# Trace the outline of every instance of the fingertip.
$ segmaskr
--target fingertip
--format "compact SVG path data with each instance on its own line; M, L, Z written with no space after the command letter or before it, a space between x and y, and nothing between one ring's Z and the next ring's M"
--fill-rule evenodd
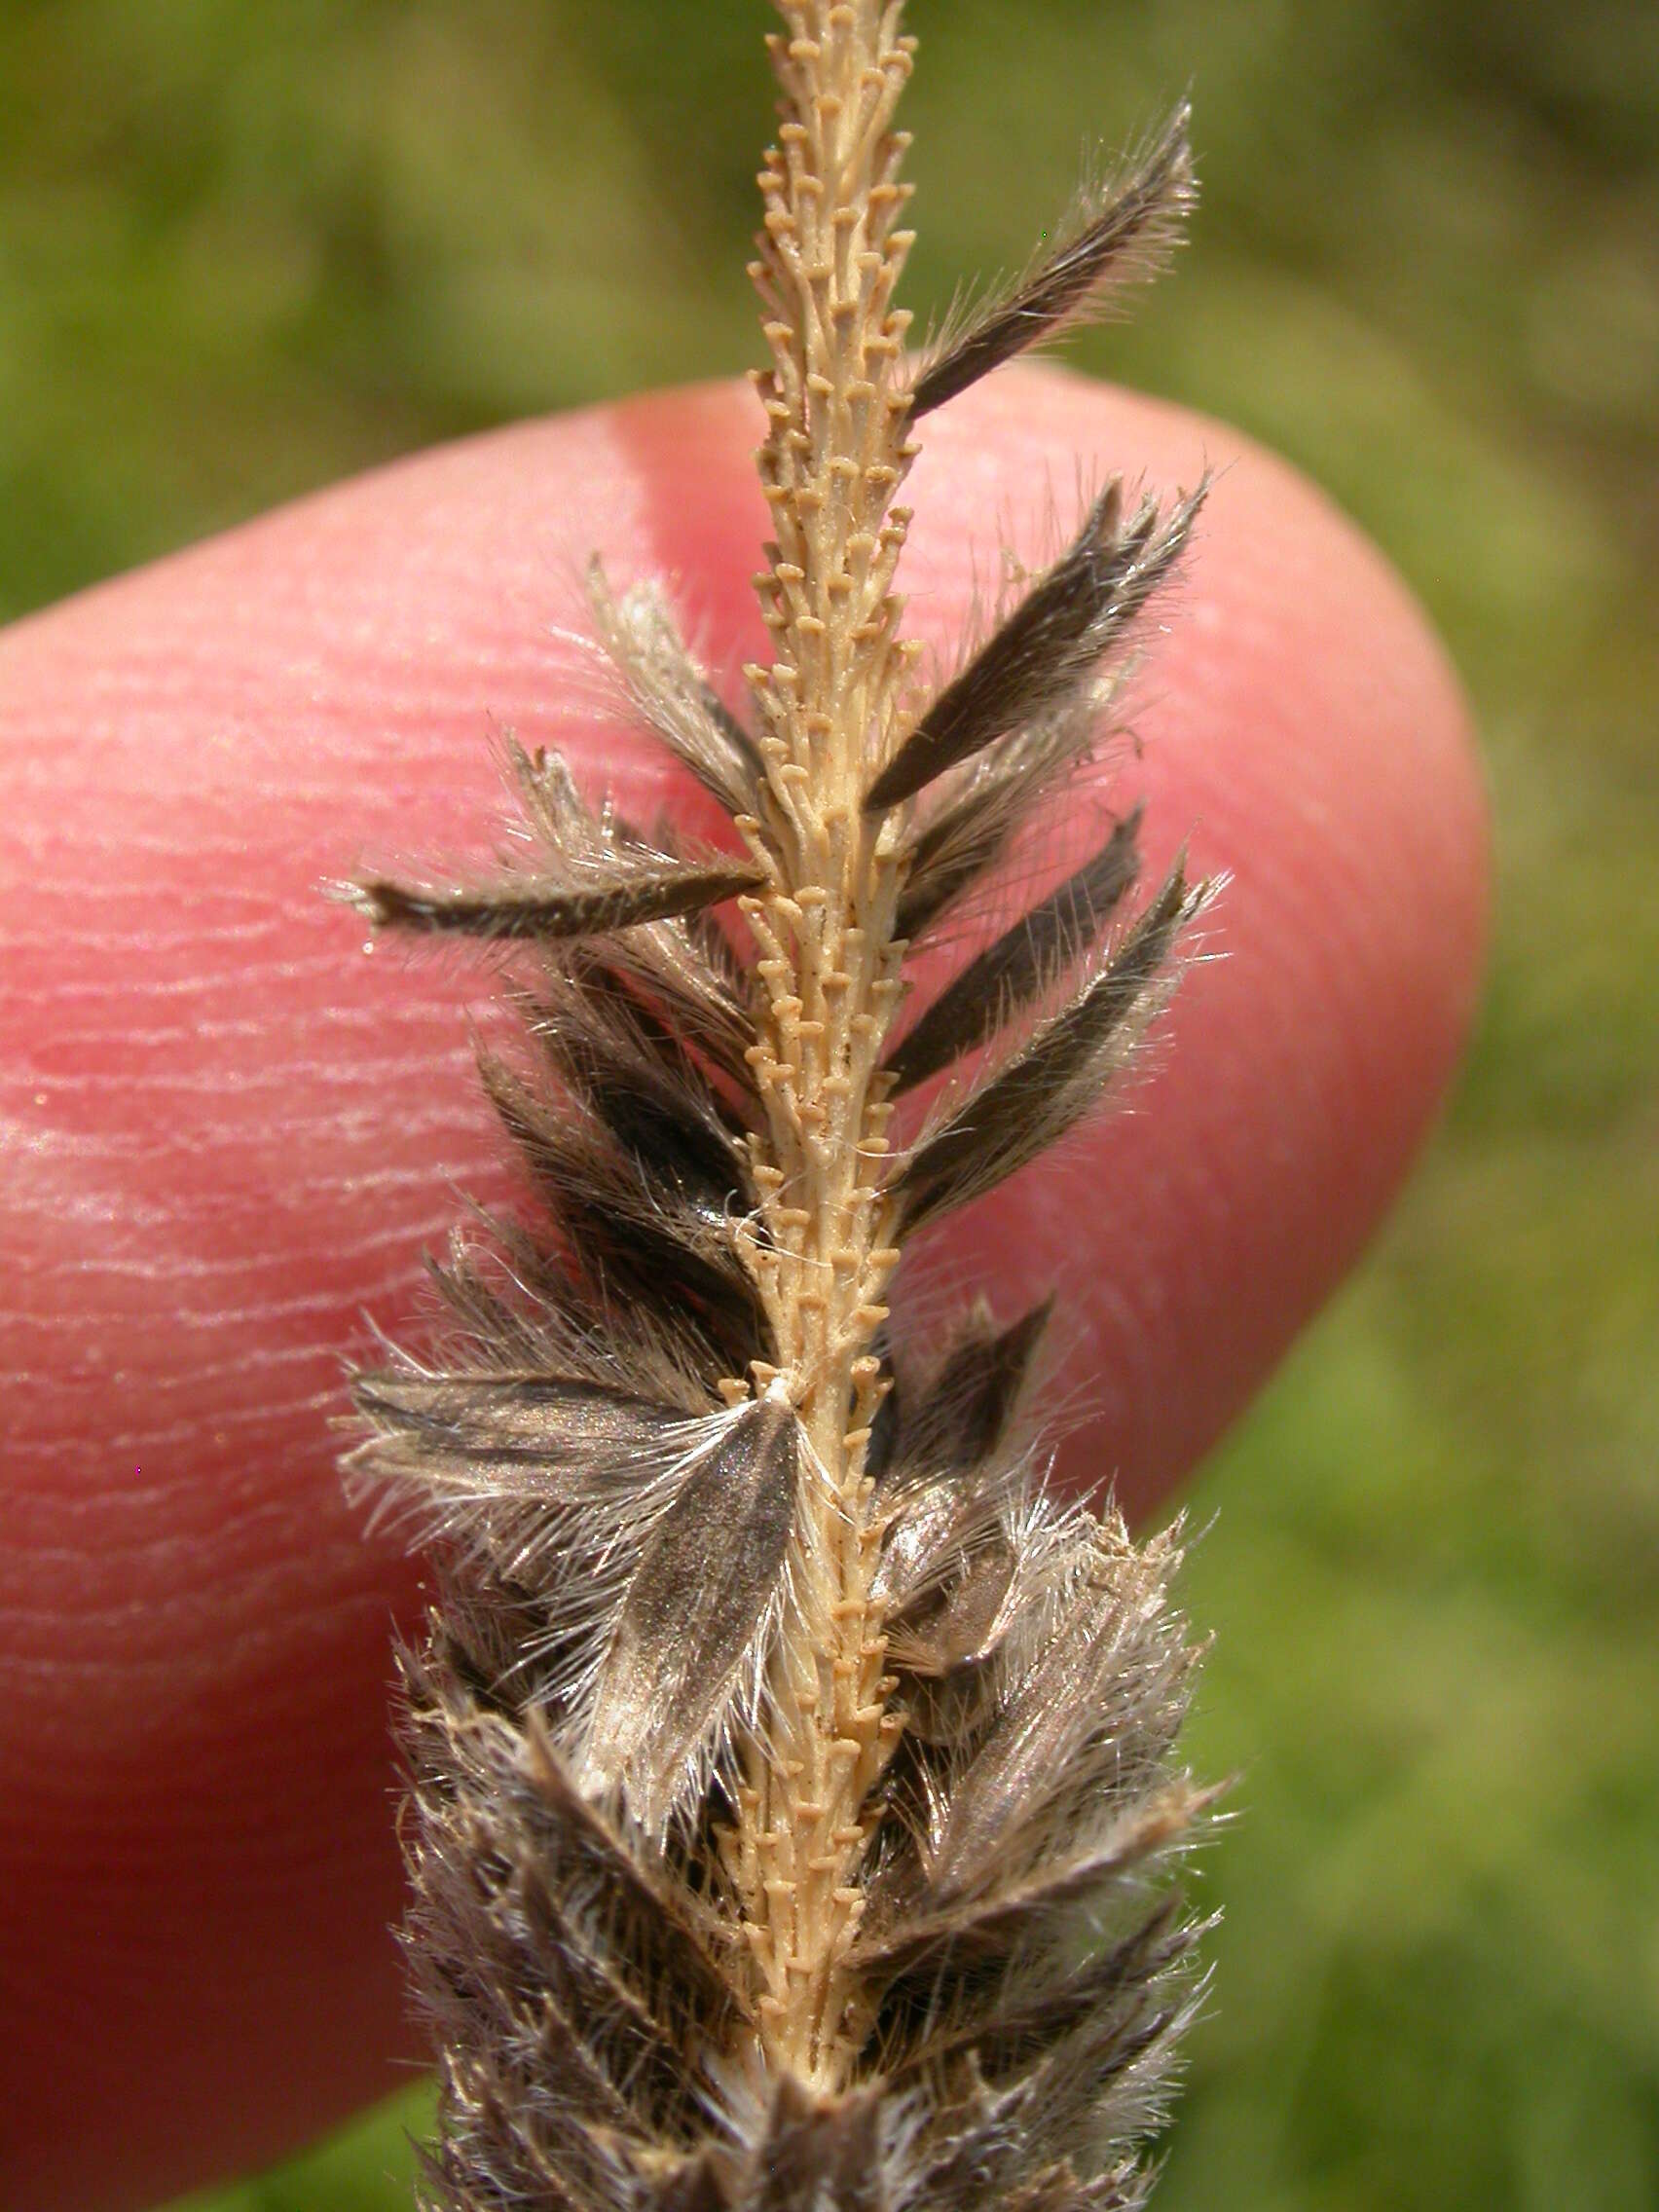
M505 1177L473 1075L457 971L364 951L360 927L315 890L364 862L478 853L498 801L491 729L571 751L588 782L644 808L688 789L597 710L581 646L580 565L597 543L619 581L647 571L676 574L718 668L764 650L749 583L765 521L747 458L758 427L751 392L718 385L501 433L349 485L25 624L0 644L8 719L0 812L30 851L0 910L10 984L3 1124L31 1265L28 1307L0 1309L5 1362L31 1382L14 1400L11 1657L37 1686L6 1778L15 1816L4 1914L54 2023L100 2019L72 2075L100 2130L64 2134L65 2045L22 2018L15 2167L88 2204L159 2194L335 2119L381 2075L395 2004L385 1628L411 1576L390 1547L366 1547L339 1500L332 1431L342 1352L365 1348L367 1312L396 1325L462 1191L494 1197ZM999 529L1074 485L1078 459L1178 485L1222 462L1188 573L1139 690L1124 796L1144 795L1152 865L1182 843L1231 882L1128 1112L1095 1125L967 1219L943 1268L1012 1303L1058 1284L1074 1317L1061 1392L1091 1410L1068 1446L1068 1471L1149 1504L1225 1425L1370 1234L1434 1112L1469 1016L1484 924L1484 811L1457 687L1419 611L1360 535L1300 478L1216 425L1053 372L1020 371L939 411L910 488L919 520L903 574L915 629L947 641ZM188 2138L163 2140L156 2115L189 2109ZM118 1781L123 1827L112 1859L106 1814ZM122 1962L120 2017L107 2017L111 1959ZM158 1898L219 1903L158 1914Z

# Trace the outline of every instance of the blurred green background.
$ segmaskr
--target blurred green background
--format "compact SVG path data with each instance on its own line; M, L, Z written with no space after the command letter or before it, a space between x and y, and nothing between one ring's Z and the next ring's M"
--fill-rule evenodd
M1232 419L1295 458L1379 537L1441 622L1479 706L1496 812L1500 908L1491 994L1458 1100L1390 1230L1196 1491L1222 1517L1187 1583L1193 1613L1219 1636L1192 1751L1200 1769L1245 1776L1203 1885L1228 1912L1160 2206L1187 2208L1649 2208L1659 2203L1659 11L1650 0L913 0L918 246L906 297L926 316L965 275L1014 263L1062 203L1086 140L1127 141L1190 84L1205 192L1194 246L1134 322L1083 340L1080 361ZM352 469L509 417L750 364L758 350L742 267L770 111L758 0L6 0L0 7L0 613L20 611ZM276 2174L193 2201L193 2212L388 2212L409 2202L411 2100Z

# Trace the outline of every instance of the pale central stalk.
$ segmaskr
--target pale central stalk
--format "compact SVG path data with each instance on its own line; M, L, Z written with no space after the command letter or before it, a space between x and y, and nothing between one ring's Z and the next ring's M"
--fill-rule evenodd
M904 393L891 387L907 319L889 305L909 238L894 226L907 190L895 180L904 141L888 129L913 44L897 36L897 5L784 5L788 33L772 40L785 115L764 170L765 233L753 273L765 304L773 367L757 380L769 422L759 464L776 538L757 589L777 646L773 667L749 671L766 716L767 790L749 831L767 864L772 886L747 903L768 1002L754 1058L768 1117L756 1153L763 1234L753 1254L778 1342L781 1382L797 1408L815 1461L804 1470L791 1601L769 1684L764 1735L748 1756L736 1865L758 1981L759 2039L766 2062L829 2088L846 2080L853 2053L839 1967L861 1911L855 1877L866 1835L860 1813L899 1724L886 1711L885 1643L869 1593L880 1532L870 1525L863 1451L879 1391L872 1341L886 1316L882 1294L898 1255L882 1241L886 1107L878 1058L900 988L895 839L863 812L863 792L892 747L907 648L897 640L893 573L909 517L891 503L909 461Z

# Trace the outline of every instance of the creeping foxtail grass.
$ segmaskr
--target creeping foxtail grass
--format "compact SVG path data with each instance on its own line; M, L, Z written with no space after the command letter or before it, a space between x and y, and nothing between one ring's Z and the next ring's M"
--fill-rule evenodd
M444 1314L429 1343L356 1380L351 1483L411 1513L436 1557L437 1594L422 1645L405 1652L410 1953L440 2063L440 2134L426 2160L425 2202L446 2212L633 2208L679 2212L1099 2212L1143 2201L1176 2044L1198 1991L1194 1924L1172 1877L1208 1802L1177 1761L1196 1656L1169 1600L1176 1536L1135 1547L1121 1523L1046 1486L1041 1340L1048 1311L972 1309L930 1347L906 1328L894 1278L911 1239L1017 1172L1100 1105L1169 997L1207 888L1183 873L1140 890L1136 811L913 1017L902 1013L907 953L959 917L1094 752L1114 679L1188 542L1204 495L1092 498L1068 544L932 698L921 696L895 585L910 515L899 501L922 418L1159 263L1193 192L1184 109L1117 173L1089 183L1037 263L959 313L918 358L893 298L909 240L895 111L913 62L898 0L784 0L772 48L783 119L763 170L761 475L774 530L759 589L774 658L748 670L749 712L730 713L688 652L659 584L589 571L592 627L636 718L727 811L722 850L685 851L581 795L557 756L514 753L526 864L477 884L361 882L350 895L377 927L507 941L526 1039L482 1078L536 1191L538 1215L460 1232L434 1272ZM934 1102L896 1125L895 1099L933 1083Z

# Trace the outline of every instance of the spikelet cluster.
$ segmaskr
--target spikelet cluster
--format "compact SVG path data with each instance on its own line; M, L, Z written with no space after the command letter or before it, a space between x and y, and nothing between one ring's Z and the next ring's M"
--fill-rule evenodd
M748 671L751 712L730 713L691 658L659 587L589 572L593 628L636 717L730 814L726 847L694 853L583 799L557 756L513 753L524 862L476 886L361 882L350 896L379 926L508 943L524 1049L483 1060L483 1081L537 1195L534 1221L479 1219L432 1269L443 1317L427 1346L357 1378L352 1483L412 1516L433 1553L437 1591L423 1643L404 1652L412 1908L406 1936L441 2065L441 2130L424 2183L433 2212L1099 2212L1142 2202L1177 2035L1196 2003L1195 1926L1171 1877L1207 1802L1176 1762L1195 1657L1169 1598L1176 1536L1135 1547L1118 1519L1049 1491L1032 1390L1048 1309L998 1317L980 1303L929 1352L893 1320L892 1276L910 1238L1013 1175L1092 1111L1167 998L1207 886L1140 880L1135 812L912 1018L902 1012L906 953L957 920L1039 813L1089 760L1113 679L1188 539L1201 496L1127 503L1114 483L1087 507L1071 542L932 697L921 697L893 585L909 516L897 501L919 419L1158 260L1191 195L1184 112L1120 175L1089 188L1042 259L912 358L893 293L908 242L894 108L913 61L896 0L781 0L782 125L762 174L763 482L774 527L759 589L774 658Z

